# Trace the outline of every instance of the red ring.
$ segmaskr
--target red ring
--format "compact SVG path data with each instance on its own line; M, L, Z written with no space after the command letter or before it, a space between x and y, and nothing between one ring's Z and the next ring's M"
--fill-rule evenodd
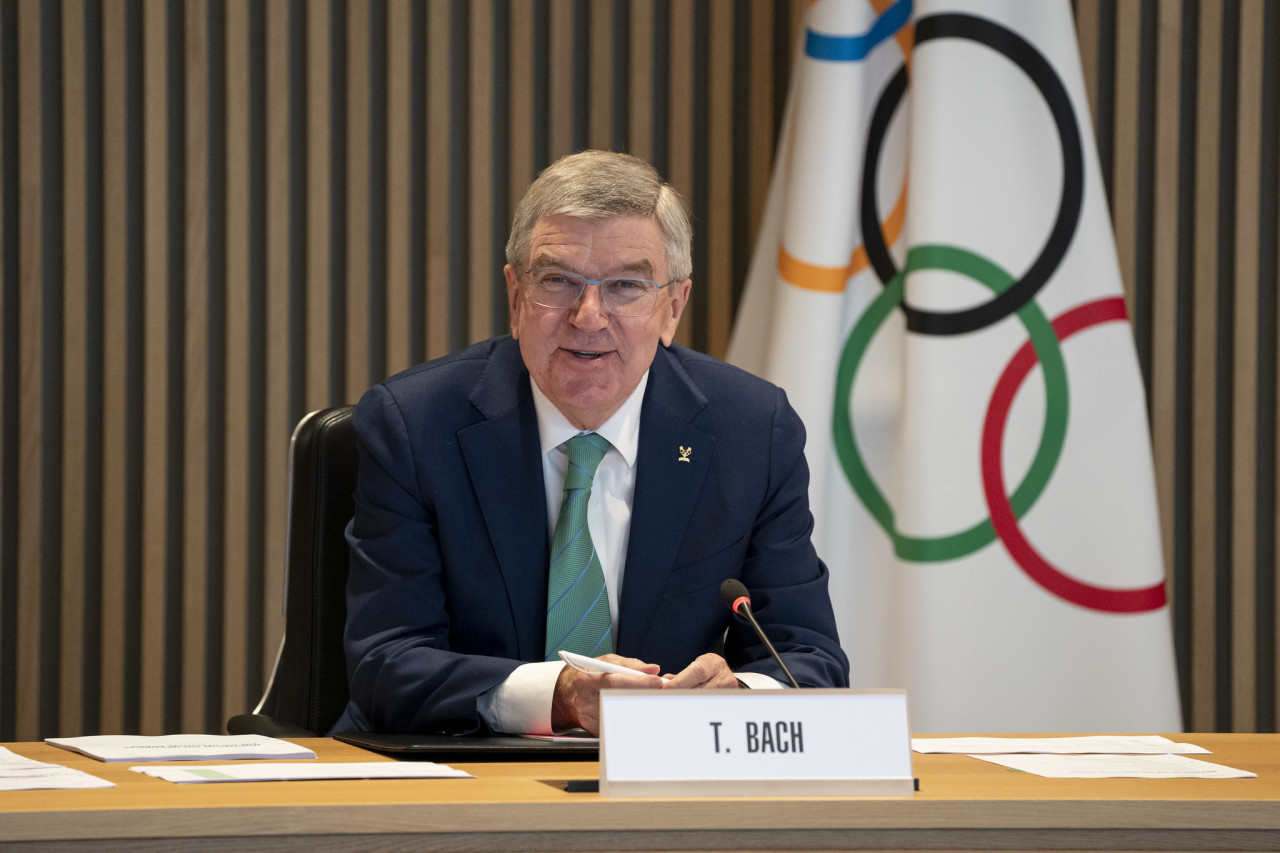
M1072 578L1043 558L1023 535L1006 491L1001 465L1004 431L1016 392L1037 362L1033 346L1029 341L1011 359L995 386L985 419L982 438L982 468L984 491L994 529L1014 560L1032 580L1053 594L1067 601L1089 609L1117 613L1132 613L1156 610L1164 606L1167 599L1163 581L1146 588L1120 589L1096 586ZM1052 322L1060 342L1088 327L1110 321L1124 321L1127 317L1123 297L1110 297L1082 305L1063 314Z

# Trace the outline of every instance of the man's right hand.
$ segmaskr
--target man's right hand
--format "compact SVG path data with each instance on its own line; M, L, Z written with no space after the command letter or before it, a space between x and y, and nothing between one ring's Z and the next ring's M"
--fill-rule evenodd
M599 691L606 688L639 689L661 689L664 683L659 676L660 667L655 664L647 664L637 659L608 654L598 659L636 670L635 676L606 673L585 673L566 665L559 674L554 691L551 720L554 732L565 731L575 728L581 728L593 735L599 734Z

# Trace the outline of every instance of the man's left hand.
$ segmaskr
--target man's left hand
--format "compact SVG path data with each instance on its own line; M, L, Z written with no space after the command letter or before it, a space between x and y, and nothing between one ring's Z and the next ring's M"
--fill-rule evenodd
M678 688L704 688L708 689L721 688L738 688L738 681L725 660L717 654L708 653L700 656L679 673L668 677L663 685L663 689Z

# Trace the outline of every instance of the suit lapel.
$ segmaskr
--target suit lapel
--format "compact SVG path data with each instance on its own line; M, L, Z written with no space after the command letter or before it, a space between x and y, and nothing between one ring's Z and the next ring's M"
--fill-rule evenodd
M459 431L458 439L488 533L498 557L517 634L519 655L525 660L540 660L543 654L547 576L548 535L538 427L532 397L516 344L499 345L469 398L486 419Z
M653 613L660 600L715 451L716 437L692 423L708 402L667 349L659 348L651 371L642 413L630 534L624 574L617 648L621 654L638 654Z

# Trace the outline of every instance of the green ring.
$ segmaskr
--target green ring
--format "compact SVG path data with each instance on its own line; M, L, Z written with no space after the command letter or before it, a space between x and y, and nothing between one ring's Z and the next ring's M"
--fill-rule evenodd
M890 280L881 293L855 323L844 345L837 372L833 419L833 439L842 468L856 494L891 539L898 557L912 562L935 562L953 559L975 552L995 540L995 531L988 517L965 530L937 537L909 537L896 529L894 512L868 472L856 445L850 413L850 402L857 371L871 341L890 313L902 303L905 275L915 270L932 269L950 270L968 277L999 294L1013 284L1014 278L997 265L965 249L940 245L923 245L910 249L905 267ZM1043 371L1046 399L1045 420L1035 458L1010 500L1016 517L1021 519L1042 494L1060 458L1068 422L1069 390L1061 346L1050 321L1033 301L1028 303L1016 312L1027 331Z

